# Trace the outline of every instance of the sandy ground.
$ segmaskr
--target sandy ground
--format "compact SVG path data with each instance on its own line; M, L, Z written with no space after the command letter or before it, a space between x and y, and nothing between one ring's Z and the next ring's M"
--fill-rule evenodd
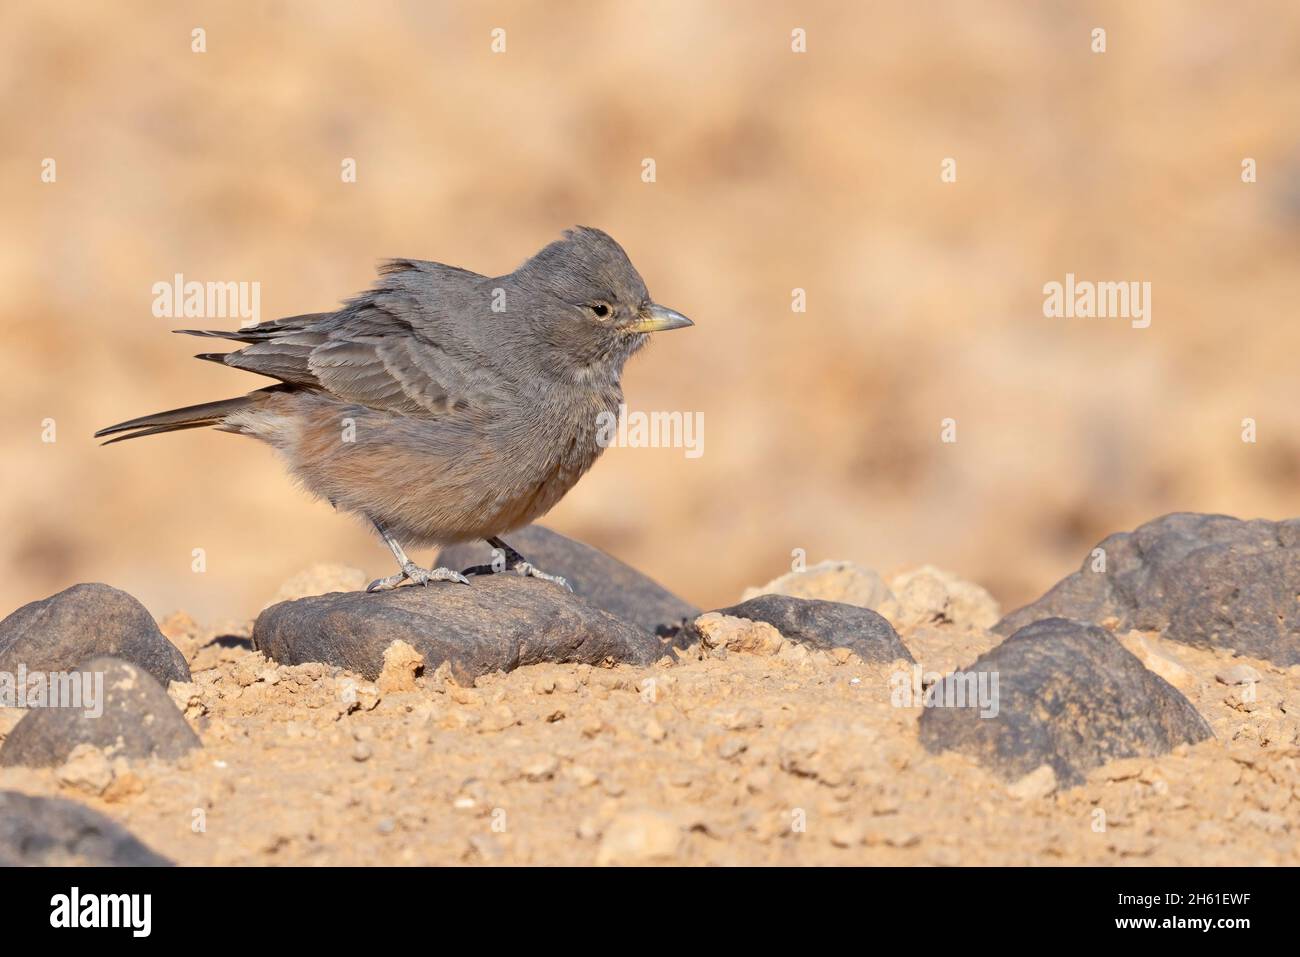
M1147 636L1148 644L1191 671L1187 695L1212 725L1217 739L1155 759L1120 760L1094 772L1085 785L1060 792L1023 796L963 757L928 755L916 742L917 710L891 706L889 676L898 668L822 652L700 657L698 650L652 667L531 666L457 687L442 671L424 675L395 667L374 683L317 665L276 667L235 641L248 627L201 627L178 613L162 626L191 661L194 683L171 688L205 746L175 766L118 763L107 776L102 768L0 769L0 788L72 797L104 811L163 854L187 865L688 863L693 864L1297 864L1300 814L1300 666L1281 671L1265 662L1190 649ZM926 671L958 667L997 643L997 637L973 626L937 625L902 630L902 637ZM1259 670L1255 699L1214 677L1237 663ZM6 733L21 714L8 710L0 726Z

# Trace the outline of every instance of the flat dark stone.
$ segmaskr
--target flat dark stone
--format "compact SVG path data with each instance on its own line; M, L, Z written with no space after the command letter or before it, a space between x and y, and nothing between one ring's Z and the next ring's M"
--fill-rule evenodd
M174 759L199 746L200 741L162 687L146 671L124 660L104 657L85 662L75 671L102 676L102 714L88 714L84 699L81 707L31 707L0 746L0 766L52 767L63 763L78 744L90 744L106 750L112 757Z
M1067 786L1081 783L1088 771L1114 759L1163 755L1182 742L1193 743L1212 737L1210 726L1182 694L1148 669L1107 630L1082 622L1052 617L1023 628L974 662L964 673L988 676L987 690L993 690L992 676L997 675L996 715L982 718L980 706L924 708L919 724L920 742L931 752L955 749L1011 781L1045 764L1051 765L1059 782ZM940 700L959 701L952 676L933 686Z
M668 641L601 610L552 583L508 573L474 578L470 586L444 582L402 587L385 593L335 593L279 603L264 610L254 624L254 646L281 664L320 662L344 668L374 680L382 669L382 653L393 641L404 640L423 655L427 672L448 661L458 680L471 679L481 674L542 662L651 664L667 652Z
M864 661L885 663L901 659L910 661L914 659L890 623L876 612L859 606L829 601L770 594L759 596L739 604L716 610L719 614L768 623L777 629L786 639L824 650L842 647L850 649ZM698 637L693 626L688 626L685 638L687 643Z
M1160 631L1166 638L1197 647L1226 648L1286 666L1300 663L1300 518L1277 522L1192 513L1175 513L1150 521L1132 532L1110 535L1096 547L1105 550L1105 571L1093 571L1096 559L1090 551L1080 570L1066 577L1037 601L1007 615L993 629L1007 635L1034 621L1058 615L1098 623L1113 617L1116 628Z
M124 828L102 814L75 802L59 798L39 797L6 790L0 792L0 866L171 866L174 862L154 852Z
M18 609L0 622L0 670L15 674L21 664L29 671L71 671L91 658L106 655L133 662L162 683L190 680L189 668L182 653L165 638L144 606L128 593L101 583L82 583Z
M639 571L600 550L537 525L531 525L502 538L541 571L565 577L576 594L594 606L653 633L665 635L679 627L684 620L698 617L700 610L679 598ZM472 542L446 548L437 556L436 565L458 569L491 563L492 549L484 542Z

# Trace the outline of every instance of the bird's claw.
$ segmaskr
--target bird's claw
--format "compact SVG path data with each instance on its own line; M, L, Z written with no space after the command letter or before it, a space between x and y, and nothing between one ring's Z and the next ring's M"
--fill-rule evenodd
M514 570L522 576L535 578L555 584L572 593L573 589L565 578L543 572L527 561L516 563Z
M446 581L469 585L469 580L461 573L452 569L441 567L430 570L425 569L412 563L403 564L401 573L374 581L365 590L371 593L395 589L407 581L427 587L429 582Z

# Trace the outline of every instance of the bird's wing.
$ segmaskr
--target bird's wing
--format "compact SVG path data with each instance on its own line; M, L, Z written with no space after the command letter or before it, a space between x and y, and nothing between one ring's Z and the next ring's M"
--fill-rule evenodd
M337 313L309 315L259 324L225 335L250 344L235 352L202 354L201 358L271 377L301 388L326 392L344 401L382 410L415 415L443 414L472 406L471 388L462 371L463 360L449 354L438 341L437 328L424 321L416 329L409 317L420 314L419 303L412 301L410 291L382 285L350 302Z
M307 359L307 367L324 390L344 400L382 410L412 414L441 414L453 410L461 397L457 395L457 378L448 367L447 354L435 345L416 338L409 331L404 335L335 335L313 349Z

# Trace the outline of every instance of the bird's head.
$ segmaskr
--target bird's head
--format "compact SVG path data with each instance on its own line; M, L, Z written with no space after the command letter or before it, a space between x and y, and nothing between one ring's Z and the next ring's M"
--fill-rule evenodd
M694 325L690 319L652 301L642 279L619 244L603 231L588 227L575 227L520 266L512 278L529 291L530 310L525 319L534 335L568 360L582 366L610 365L615 371L647 341L648 334Z

